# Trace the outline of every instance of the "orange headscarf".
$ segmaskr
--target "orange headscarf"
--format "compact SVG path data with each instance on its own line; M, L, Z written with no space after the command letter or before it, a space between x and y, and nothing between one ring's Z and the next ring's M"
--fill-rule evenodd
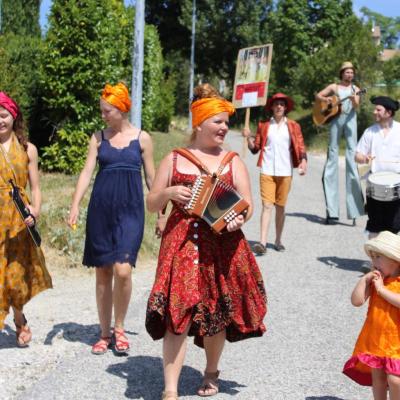
M195 127L199 125L204 121L209 118L217 114L224 112L228 112L229 116L230 116L236 111L232 103L224 99L212 97L213 98L204 98L194 101L191 106L192 118L192 126Z
M128 88L121 82L113 86L109 84L106 84L102 92L101 98L110 104L118 108L122 112L128 112L131 107L131 101L129 95Z

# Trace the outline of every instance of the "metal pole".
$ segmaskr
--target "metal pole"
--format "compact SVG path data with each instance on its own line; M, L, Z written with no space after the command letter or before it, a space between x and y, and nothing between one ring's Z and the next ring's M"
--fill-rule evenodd
M193 97L194 81L194 72L195 64L194 66L195 52L195 37L196 15L196 0L193 0L192 5L193 6L192 11L192 28L191 47L190 70L190 77L189 100L189 113L188 130L190 131L192 128L192 114L190 110L190 105Z
M136 0L135 11L134 47L133 52L132 90L131 88L132 96L132 100L131 123L138 128L141 129L142 105L142 94L143 72L144 50L144 29L145 23L144 18L145 4L145 0Z
M2 0L0 0L0 34L2 34Z

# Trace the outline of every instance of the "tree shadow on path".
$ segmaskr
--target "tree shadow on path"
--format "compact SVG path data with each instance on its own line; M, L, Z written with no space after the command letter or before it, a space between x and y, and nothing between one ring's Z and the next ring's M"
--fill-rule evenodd
M15 331L11 327L6 324L3 330L0 331L0 350L3 349L17 348L16 341L16 335Z
M317 215L304 213L299 213L296 212L292 213L286 213L285 215L289 217L293 217L304 218L304 219L313 223L321 224L322 225L326 225L326 218L321 217ZM338 225L352 227L353 227L353 225L352 221L348 223L345 223L338 221L331 226Z
M124 362L109 365L106 370L109 373L126 380L127 386L125 393L125 397L132 399L154 400L160 398L163 390L163 367L161 357L141 356L128 357ZM199 387L202 379L202 373L191 367L185 365L182 369L179 388L179 395L182 396L196 395L197 388ZM233 395L240 392L235 388L246 387L236 382L219 379L219 386L220 392Z
M305 400L344 400L346 399L330 396L313 396L309 397L306 397Z
M66 322L54 325L51 331L47 335L44 344L47 345L52 345L53 340L55 337L64 339L71 342L80 342L89 346L92 346L99 338L100 333L100 329L98 324L85 325L73 322ZM124 331L128 335L137 335L137 333L129 331Z
M371 271L369 267L369 262L366 260L342 258L335 256L328 256L326 257L317 257L317 260L329 266L351 271L358 271L364 273Z
M260 257L264 256L266 254L258 255L254 250L254 245L260 242L257 240L247 240L249 244L251 249L255 256ZM274 249L274 245L271 243L267 243L266 248L269 249Z

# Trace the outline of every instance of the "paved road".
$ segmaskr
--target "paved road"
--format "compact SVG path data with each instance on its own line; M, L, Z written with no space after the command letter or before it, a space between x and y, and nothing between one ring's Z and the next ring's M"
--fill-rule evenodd
M349 299L352 288L361 275L366 258L363 251L365 217L360 219L356 227L352 227L345 218L345 209L340 224L333 226L323 225L324 204L321 180L324 157L312 154L309 163L309 171L306 177L295 175L287 210L287 218L283 241L287 249L285 253L277 253L271 248L265 256L258 258L265 280L270 307L266 321L268 331L263 338L226 345L221 366L221 393L215 398L245 400L361 400L372 398L370 390L357 385L341 374L342 365L350 355L367 308L357 309L351 306ZM162 385L161 341L153 342L144 330L145 305L153 279L154 267L138 268L134 274L134 294L127 321L132 347L129 357L119 357L110 352L104 356L91 356L90 345L98 335L93 275L88 273L55 275L55 288L33 299L27 308L35 338L29 349L15 350L12 330L7 327L0 338L0 398L5 399L143 399L148 400L159 399ZM204 363L204 353L190 342L181 378L180 393L182 399L196 399L195 391L200 381ZM256 157L248 153L245 159L250 170L256 208L254 216L244 229L250 243L258 240L259 196ZM237 134L231 133L228 141L231 148L240 151L242 138ZM344 188L343 165L340 187Z

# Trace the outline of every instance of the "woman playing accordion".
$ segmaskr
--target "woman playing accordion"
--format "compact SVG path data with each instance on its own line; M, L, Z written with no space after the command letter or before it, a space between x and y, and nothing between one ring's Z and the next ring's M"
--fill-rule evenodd
M228 121L234 110L232 104L224 99L208 83L195 88L195 97L191 107L193 119L193 132L190 143L186 150L194 156L192 160L182 154L182 150L173 151L162 160L150 192L147 197L147 207L152 213L161 210L172 200L173 206L163 233L155 282L148 301L146 328L154 340L164 338L164 369L165 385L163 399L170 400L177 398L177 386L186 348L186 336L195 336L195 343L206 350L206 364L203 382L198 390L199 396L209 396L218 393L218 364L226 339L232 342L262 335L265 331L263 320L266 313L266 297L262 276L249 246L240 228L252 214L252 200L248 173L244 164L236 154L230 154L222 148L228 129ZM228 186L233 187L248 205L246 214L240 213L228 222L222 234L217 233L201 218L187 211L187 205L192 198L192 188L199 176L204 173L214 174Z

